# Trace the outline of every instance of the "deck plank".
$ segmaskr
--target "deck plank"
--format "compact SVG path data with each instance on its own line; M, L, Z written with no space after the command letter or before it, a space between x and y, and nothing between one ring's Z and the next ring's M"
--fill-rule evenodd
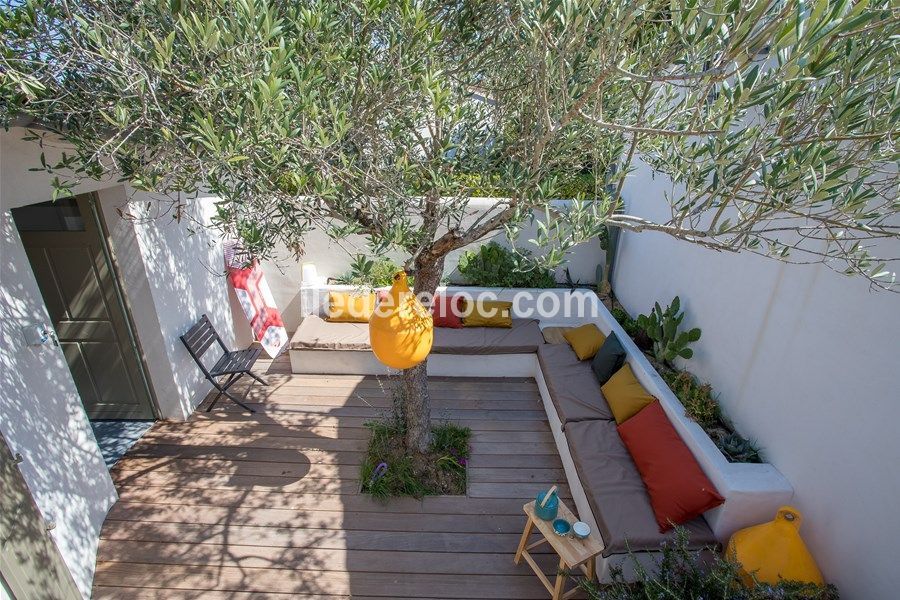
M512 563L524 519L522 505L551 484L559 484L562 498L570 498L564 475L534 380L432 378L433 417L470 427L473 433L466 495L395 499L385 504L359 493L358 469L369 434L366 422L383 416L390 407L389 377L291 375L286 356L272 361L259 361L255 369L273 382L269 388L243 383L236 388L258 412L246 414L224 400L210 414L198 409L188 422L158 422L111 472L121 498L110 511L102 531L93 598L210 599L304 598L321 600L407 598L431 599L546 598L546 591L527 566ZM544 547L535 551L538 563L548 576L556 572L556 558Z

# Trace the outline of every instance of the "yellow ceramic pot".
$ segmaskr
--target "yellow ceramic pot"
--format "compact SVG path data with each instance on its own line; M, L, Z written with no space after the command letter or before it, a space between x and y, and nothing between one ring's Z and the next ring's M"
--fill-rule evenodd
M802 516L794 507L784 506L779 509L773 521L743 529L735 533L729 542L726 551L728 557L740 563L742 581L748 586L752 585L755 577L756 581L773 585L785 580L803 582L824 585L823 577L814 559L801 538L799 532Z
M394 282L387 296L378 306L369 321L370 341L373 352L380 362L393 369L405 369L413 367L427 358L433 344L433 322L431 314L418 300L409 288L406 274L401 271L394 275Z

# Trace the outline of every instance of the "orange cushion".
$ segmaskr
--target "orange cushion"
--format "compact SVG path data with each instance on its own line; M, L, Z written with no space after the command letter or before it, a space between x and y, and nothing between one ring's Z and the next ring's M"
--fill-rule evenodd
M357 322L364 323L368 322L374 311L376 304L376 297L375 293L329 292L328 299L328 310L326 320L333 322Z
M594 357L607 337L592 323L588 323L568 330L563 333L563 336L572 348L579 360L586 360Z
M463 323L464 327L493 327L512 328L512 323L511 314L512 302L484 300L478 301L466 302Z
M435 327L458 328L463 328L463 316L465 313L465 297L461 295L434 295L431 311Z
M642 386L635 376L629 364L627 362L600 388L610 408L617 423L622 424L656 399Z
M724 500L702 470L690 450L681 439L658 401L654 401L636 415L617 427L618 433L632 457L647 490L660 532L664 533L676 525L681 525L722 504Z

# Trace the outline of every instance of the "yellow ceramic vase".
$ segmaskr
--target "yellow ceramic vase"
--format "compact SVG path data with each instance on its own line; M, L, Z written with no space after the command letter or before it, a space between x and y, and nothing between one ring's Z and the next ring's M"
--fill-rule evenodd
M413 367L427 358L433 344L433 322L431 314L418 300L409 288L406 274L401 271L394 275L394 281L387 297L382 300L369 321L370 341L373 352L380 362L393 369L405 369Z
M743 529L735 533L730 540L726 550L727 556L741 564L741 576L745 585L752 586L755 577L756 581L773 585L786 580L824 585L824 579L814 559L801 538L799 532L802 516L794 507L784 506L779 509L773 521Z

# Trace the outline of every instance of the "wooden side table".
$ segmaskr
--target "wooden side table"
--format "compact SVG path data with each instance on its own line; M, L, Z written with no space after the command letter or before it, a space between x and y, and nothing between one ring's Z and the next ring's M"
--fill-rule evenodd
M590 580L595 577L595 557L601 553L604 548L598 533L592 531L590 536L583 540L557 534L553 529L552 522L539 519L534 512L535 501L531 501L523 507L527 520L515 557L515 563L519 564L522 558L526 560L551 595L552 600L568 598L578 591L577 587L563 594L566 577L558 572L553 585L528 551L548 542L559 557L559 571L580 568ZM572 525L578 520L564 503L560 500L557 518L564 518ZM529 545L528 540L535 526L543 538Z

